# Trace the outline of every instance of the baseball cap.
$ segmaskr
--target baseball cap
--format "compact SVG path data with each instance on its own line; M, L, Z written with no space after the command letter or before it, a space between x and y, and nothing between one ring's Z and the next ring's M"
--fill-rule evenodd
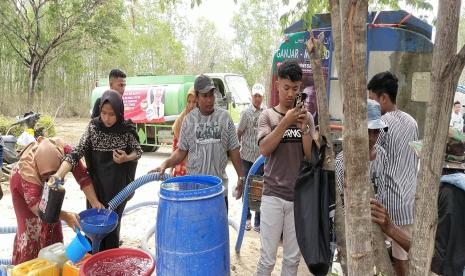
M200 93L207 93L211 90L216 88L215 87L212 79L209 77L205 75L201 74L195 79L194 86L195 91L197 91Z
M263 85L259 83L255 83L252 88L252 95L256 95L257 94L261 96L264 96L265 89Z
M465 170L464 162L465 160L465 135L460 131L453 128L449 128L446 147L445 157L444 161L443 168L452 169L458 169ZM417 156L420 156L420 153L423 146L423 141L412 141L408 143L412 148Z
M388 127L386 123L385 122L381 120L381 112L379 103L373 100L369 99L368 100L367 106L368 116L368 129L383 129L387 132Z

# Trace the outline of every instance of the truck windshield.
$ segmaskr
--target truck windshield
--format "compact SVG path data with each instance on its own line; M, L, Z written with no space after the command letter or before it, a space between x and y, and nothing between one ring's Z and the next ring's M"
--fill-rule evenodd
M247 83L244 77L240 76L226 76L225 79L227 85L232 94L232 98L233 97L236 104L248 104L251 102L251 98L249 88Z

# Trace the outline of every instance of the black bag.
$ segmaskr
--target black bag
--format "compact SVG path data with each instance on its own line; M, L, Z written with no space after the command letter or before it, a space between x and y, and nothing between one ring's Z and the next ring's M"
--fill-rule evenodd
M294 211L295 227L297 239L300 250L310 272L317 276L322 275L326 275L331 266L332 258L331 242L334 242L334 220L330 221L330 211L334 219L335 195L335 172L323 170L323 162L325 158L326 142L326 138L322 136L320 149L318 150L316 143L312 141L312 160L309 162L306 160L302 162L299 174L295 184L294 207Z

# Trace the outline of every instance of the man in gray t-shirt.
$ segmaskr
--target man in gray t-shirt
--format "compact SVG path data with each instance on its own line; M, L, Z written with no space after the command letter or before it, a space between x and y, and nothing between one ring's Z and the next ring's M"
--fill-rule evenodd
M269 276L273 271L276 259L277 249L280 242L281 233L283 235L283 259L281 275L296 275L300 259L300 250L296 238L294 218L294 185L299 172L300 164L304 157L311 161L311 154L312 136L314 132L314 124L313 119L303 106L304 102L294 104L297 95L300 91L302 76L302 70L297 62L286 61L279 66L278 73L278 79L277 83L279 100L279 105L262 112L258 124L258 133L257 137L261 153L267 157L264 172L264 187L260 210L261 214L260 231L260 256L257 266L257 276Z
M256 83L252 88L252 102L250 106L241 113L240 121L237 129L237 133L239 140L241 143L240 155L242 160L243 171L245 176L249 175L250 168L260 155L260 153L257 141L258 120L260 115L263 110L261 106L265 89L263 85ZM260 212L256 211L254 219L254 230L258 232L260 231L259 224L260 226ZM245 229L247 231L251 231L251 212L249 207L247 213L247 217ZM262 175L264 170L259 169L256 173L256 175Z
M177 150L157 168L153 170L162 173L168 168L173 167L182 161L188 156L187 167L187 175L212 175L220 177L223 181L226 206L228 206L227 196L228 178L225 170L228 162L228 153L230 157L238 176L238 188L243 185L244 178L239 151L240 146L236 133L235 127L229 114L226 110L214 107L215 99L215 87L212 80L207 76L201 75L195 79L194 86L198 107L189 113L185 118L182 124Z

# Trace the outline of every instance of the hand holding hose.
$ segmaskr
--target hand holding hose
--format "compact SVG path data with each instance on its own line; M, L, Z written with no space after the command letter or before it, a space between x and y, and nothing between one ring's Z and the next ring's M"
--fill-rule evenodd
M154 169L149 171L149 173L157 173L157 172L161 174L159 175L164 175L165 171L167 167L164 161L160 166Z
M99 209L105 209L105 206L99 201L97 200L93 202L89 202L92 207L92 208Z

